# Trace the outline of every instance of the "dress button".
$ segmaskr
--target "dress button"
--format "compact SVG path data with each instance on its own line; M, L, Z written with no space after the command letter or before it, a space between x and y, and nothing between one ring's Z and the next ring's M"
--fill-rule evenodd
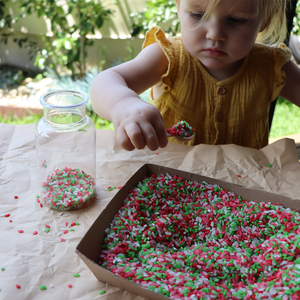
M218 87L217 92L218 94L223 95L225 94L226 90L224 87Z
M224 114L222 113L218 113L216 117L216 118L218 122L222 122L224 119Z

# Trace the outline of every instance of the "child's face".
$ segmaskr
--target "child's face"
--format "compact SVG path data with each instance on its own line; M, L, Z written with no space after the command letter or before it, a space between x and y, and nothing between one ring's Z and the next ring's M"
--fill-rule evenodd
M208 19L198 26L198 23L206 9L210 0L180 0L180 5L176 0L178 13L181 23L181 30L183 43L188 52L199 60L213 75L220 71L226 72L230 75L230 73L239 67L241 61L250 51L262 26L262 19L257 10L257 0L221 0L214 9Z

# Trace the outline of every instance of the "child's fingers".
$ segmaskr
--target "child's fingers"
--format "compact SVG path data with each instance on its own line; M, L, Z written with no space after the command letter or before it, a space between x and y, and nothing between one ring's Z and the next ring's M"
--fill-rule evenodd
M132 151L134 148L141 149L147 147L152 151L156 150L160 147L165 147L168 142L164 125L164 121L157 108L152 105L139 101L135 108L131 107L129 111L128 105L118 109L118 110L114 115L113 119L116 130L118 143L126 150Z
M125 131L133 146L138 149L142 149L145 148L146 144L143 134L138 124L134 123L127 124L125 128Z
M158 122L155 122L153 126L154 126L154 130L155 130L158 142L158 146L162 148L166 147L168 143L168 139L166 134L166 130L164 126L164 122L162 117L160 114L161 118Z
M122 148L128 151L131 151L135 149L135 147L131 142L126 132L122 128L118 128L116 132L116 135L117 141Z
M143 123L139 125L145 142L149 149L153 151L158 149L159 147L159 143L156 132L152 125L149 123Z

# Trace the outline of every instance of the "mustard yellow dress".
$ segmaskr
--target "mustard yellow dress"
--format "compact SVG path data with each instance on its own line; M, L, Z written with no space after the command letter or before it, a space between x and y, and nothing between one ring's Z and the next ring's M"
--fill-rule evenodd
M143 47L146 47L151 44L157 42L165 54L169 62L168 69L161 79L164 86L164 91L157 99L153 100L151 89L150 100L160 111L165 121L165 127L169 128L179 121L183 120L188 122L195 129L195 137L187 145L208 144L234 144L259 149L267 145L269 132L268 120L270 103L276 99L285 83L286 75L280 68L291 59L291 51L282 43L278 48L259 44L255 44L251 51L244 59L240 68L232 77L220 81L210 75L200 62L200 61L189 54L182 43L181 37L167 38L161 28L155 27L147 32ZM179 143L175 138L170 138L172 142Z

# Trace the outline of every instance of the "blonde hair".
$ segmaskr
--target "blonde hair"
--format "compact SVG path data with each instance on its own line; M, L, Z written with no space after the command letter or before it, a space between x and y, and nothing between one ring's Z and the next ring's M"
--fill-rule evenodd
M285 41L287 32L286 7L286 6L291 4L289 0L258 0L259 4L259 11L262 15L262 17L266 26L263 31L259 33L257 40L259 42L270 44L278 44Z
M258 4L258 11L261 15L263 22L264 27L263 31L259 33L257 37L256 42L268 44L272 45L281 43L285 41L287 32L286 17L286 6L290 4L290 0L256 0ZM210 0L207 8L204 14L199 23L199 25L207 19L211 14L214 9L221 0ZM180 3L180 0L177 1Z

